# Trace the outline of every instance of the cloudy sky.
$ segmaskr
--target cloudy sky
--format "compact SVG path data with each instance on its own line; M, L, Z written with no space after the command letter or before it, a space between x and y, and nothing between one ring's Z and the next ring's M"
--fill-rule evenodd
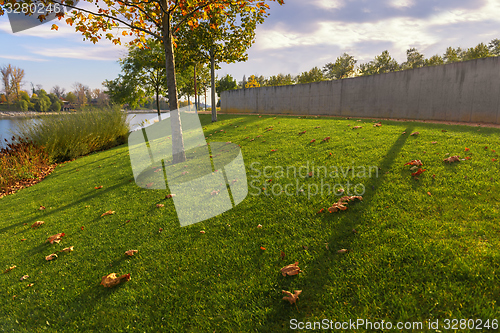
M405 61L407 48L415 47L427 57L437 54L442 55L448 46L467 48L500 37L500 1L494 0L286 0L283 6L271 3L270 16L256 30L256 43L248 50L249 58L247 62L221 65L222 69L216 73L220 77L229 74L241 82L243 75L263 75L267 77L280 73L296 75L315 66L321 67L345 52L354 56L358 63L367 62L386 49L399 62ZM124 46L116 46L107 40L94 44L85 40L70 27L61 22L59 31L50 31L52 22L21 32L13 34L7 16L0 18L0 65L12 64L25 70L25 89L29 88L31 82L42 85L47 91L57 84L71 91L73 82L80 82L93 88L101 88L102 81L116 78L120 71L117 60L127 54Z

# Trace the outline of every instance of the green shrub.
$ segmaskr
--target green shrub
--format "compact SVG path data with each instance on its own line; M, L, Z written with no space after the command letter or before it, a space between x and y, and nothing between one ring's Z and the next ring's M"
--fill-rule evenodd
M28 102L25 100L20 100L16 102L17 109L24 112L28 111Z
M87 108L84 110L71 114L47 115L36 119L32 122L26 122L20 125L17 132L19 136L28 138L38 145L43 146L49 155L52 162L61 162L73 159L80 156L83 156L95 151L106 149L125 143L129 132L129 126L126 113L123 112L117 107L103 109Z

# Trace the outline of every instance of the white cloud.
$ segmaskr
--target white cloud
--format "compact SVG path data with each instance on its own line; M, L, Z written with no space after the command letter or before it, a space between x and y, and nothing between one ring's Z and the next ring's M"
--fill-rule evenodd
M289 47L324 45L337 46L343 50L349 50L356 44L364 42L383 41L392 43L394 47L390 54L402 60L406 58L405 50L411 47L423 49L439 42L443 38L429 30L429 26L445 28L450 24L492 21L500 22L500 2L491 0L483 7L476 10L459 10L443 11L427 18L396 17L374 22L349 23L334 21L317 22L318 29L312 33L290 33L286 31L283 25L278 24L272 29L264 29L260 30L255 46L258 51L273 50ZM410 4L408 0L398 0L400 4ZM371 59L376 54L371 54Z
M313 0L312 4L319 7L326 9L337 9L341 8L345 6L345 1L341 0Z
M28 55L0 55L0 58L4 59L17 60L27 61L40 62L44 62L48 61L47 59L43 59L41 58Z
M114 61L117 61L119 57L123 55L119 46L109 45L105 45L91 44L93 45L78 47L35 47L28 47L31 53L51 58L65 58L87 60Z
M390 6L400 9L402 9L406 7L408 8L413 6L414 5L414 1L412 0L394 0L389 3Z

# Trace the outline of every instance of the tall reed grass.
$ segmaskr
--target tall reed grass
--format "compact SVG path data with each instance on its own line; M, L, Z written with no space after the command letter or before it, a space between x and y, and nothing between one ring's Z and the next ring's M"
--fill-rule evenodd
M49 157L42 146L38 146L28 140L28 139L12 137L12 142L9 143L5 138L7 144L5 148L0 149L0 195L8 191L8 189L19 185L22 180L26 185L30 181L36 181L43 178L50 167Z
M72 114L60 114L49 116L44 116L36 119L32 122L25 122L18 127L17 136L28 138L38 146L43 146L48 154L51 162L61 162L71 160L77 157L86 155L92 152L107 149L125 143L130 129L130 126L127 120L127 114L121 111L119 107L104 108L106 109L87 108Z

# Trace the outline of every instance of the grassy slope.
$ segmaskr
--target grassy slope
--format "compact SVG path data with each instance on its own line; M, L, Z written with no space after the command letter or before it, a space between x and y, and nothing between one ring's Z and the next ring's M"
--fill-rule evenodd
M179 227L172 201L165 200L165 191L144 190L134 184L126 145L84 157L63 165L41 183L0 200L0 270L17 265L11 272L0 275L2 312L0 331L36 332L51 328L59 332L185 331L202 332L252 331L273 332L288 330L290 318L306 321L358 319L395 321L458 318L499 319L499 230L500 188L498 178L500 167L494 149L500 149L499 130L495 129L385 121L380 128L372 127L371 121L287 117L221 116L221 122L210 124L210 115L201 115L210 141L231 141L241 144L249 182L256 179L262 184L295 184L295 177L260 177L250 167L251 162L260 162L260 171L265 166L301 166L306 163L342 167L376 166L381 168L377 178L322 178L325 183L363 183L366 188L363 202L351 202L346 212L316 214L338 200L334 195L255 196L256 190L250 187L248 197L237 207L215 218L183 228ZM131 274L132 280L116 288L108 289L99 285L101 277L111 272ZM427 171L417 181L412 179L406 162L421 158ZM282 299L281 290L303 290L295 308ZM303 272L297 276L282 277L279 268L297 261ZM43 257L66 246L74 246L74 252L60 254L58 259L48 262ZM446 153L472 158L450 165L442 163ZM60 232L66 233L60 244L44 244L46 237ZM298 179L308 193L307 184L320 184L321 178ZM125 257L124 252L130 249L140 250L134 257ZM29 225L39 220L46 222L34 231ZM115 215L100 217L106 210L116 211ZM353 250L345 255L335 252L344 248ZM326 136L332 137L329 143L318 143ZM280 260L280 250L286 252L285 260ZM156 208L156 203L165 203L165 208ZM362 125L363 129L351 130L354 125ZM419 136L408 136L415 131L421 132ZM31 276L20 283L20 276Z

